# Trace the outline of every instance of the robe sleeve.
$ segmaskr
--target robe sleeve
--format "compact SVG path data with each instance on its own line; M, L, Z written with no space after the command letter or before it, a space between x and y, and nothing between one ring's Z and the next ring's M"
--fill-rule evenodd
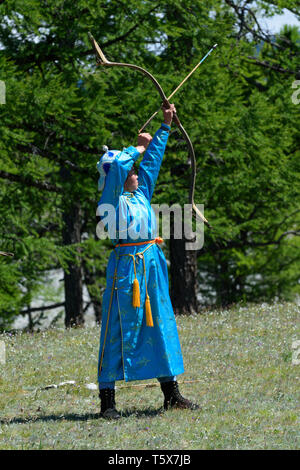
M128 173L131 169L134 163L138 158L140 154L136 148L131 146L122 151L111 164L107 175L103 192L97 206L101 204L110 204L117 208L119 203L119 198L123 192L124 184L128 175Z
M151 201L153 193L159 172L165 150L168 138L170 128L171 127L163 123L160 128L155 134L145 153L144 157L139 167L139 185L138 190L142 191L145 197L150 201Z

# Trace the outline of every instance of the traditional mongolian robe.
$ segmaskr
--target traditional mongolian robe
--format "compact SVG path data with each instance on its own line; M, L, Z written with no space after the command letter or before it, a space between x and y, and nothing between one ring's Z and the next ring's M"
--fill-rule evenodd
M183 361L174 313L169 295L169 286L166 260L160 246L156 243L148 244L143 242L155 239L157 235L156 218L150 204L168 138L169 126L163 124L149 144L139 168L138 177L139 185L137 190L132 193L124 192L124 184L128 174L140 154L135 147L129 147L121 152L112 163L108 172L102 196L98 204L98 213L111 238L114 245L122 244L114 249L110 256L107 268L106 287L103 297L102 310L102 323L99 354L98 379L104 382L123 380L127 381L174 376L184 372ZM153 327L146 325L145 304L147 294L150 299L153 322ZM133 307L133 284L135 279L139 281L140 297L140 307ZM133 246L121 246L129 243L139 243ZM114 207L113 211L108 209Z

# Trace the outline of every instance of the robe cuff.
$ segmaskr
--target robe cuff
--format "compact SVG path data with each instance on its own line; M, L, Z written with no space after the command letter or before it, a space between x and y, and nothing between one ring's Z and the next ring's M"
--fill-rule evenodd
M140 154L137 149L133 146L130 146L127 148L123 150L133 158L134 162L139 158Z
M162 129L167 131L170 132L171 128L170 126L164 123L162 123L161 126Z

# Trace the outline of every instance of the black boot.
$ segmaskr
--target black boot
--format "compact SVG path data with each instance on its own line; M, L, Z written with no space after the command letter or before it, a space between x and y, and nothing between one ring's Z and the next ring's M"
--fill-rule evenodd
M200 409L199 405L193 403L185 398L180 394L178 385L177 381L169 381L160 384L165 397L164 404L164 409L166 410L170 408L174 408L189 409L193 410Z
M101 416L107 419L119 419L121 416L115 407L115 390L113 389L106 388L100 390L99 396L101 400Z

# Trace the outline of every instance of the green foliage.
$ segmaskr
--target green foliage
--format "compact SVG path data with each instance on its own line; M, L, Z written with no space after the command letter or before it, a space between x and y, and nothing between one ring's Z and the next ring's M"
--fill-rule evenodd
M251 34L251 28L257 28L249 11L245 17L248 30L241 29L239 14L229 2L167 0L161 4L147 0L122 2L81 0L77 2L66 0L8 0L0 4L0 79L6 83L6 105L0 105L0 152L1 156L0 217L0 249L14 252L14 259L1 260L0 315L6 328L16 314L32 300L45 281L44 273L52 269L68 269L69 263L84 263L95 276L90 290L97 298L104 284L104 268L109 252L109 244L95 239L95 212L98 197L96 163L105 144L115 149L135 144L137 131L160 104L157 92L148 80L135 70L95 67L95 58L88 39L88 31L92 32L109 60L138 64L153 72L168 96L215 42L218 48L180 90L174 98L178 114L194 145L198 172L195 201L205 204L205 215L214 227L213 231L206 231L204 249L199 252L199 285L203 303L230 303L240 300L291 296L300 291L297 276L299 221L299 108L291 102L292 88L299 56L299 30L287 27L270 43L257 31ZM184 203L188 201L189 173L186 148L174 126L172 130L153 203ZM63 215L74 202L81 202L81 243L64 244L62 240ZM286 7L296 11L296 2L247 2L248 7L271 15ZM154 133L160 122L160 114L148 130Z

